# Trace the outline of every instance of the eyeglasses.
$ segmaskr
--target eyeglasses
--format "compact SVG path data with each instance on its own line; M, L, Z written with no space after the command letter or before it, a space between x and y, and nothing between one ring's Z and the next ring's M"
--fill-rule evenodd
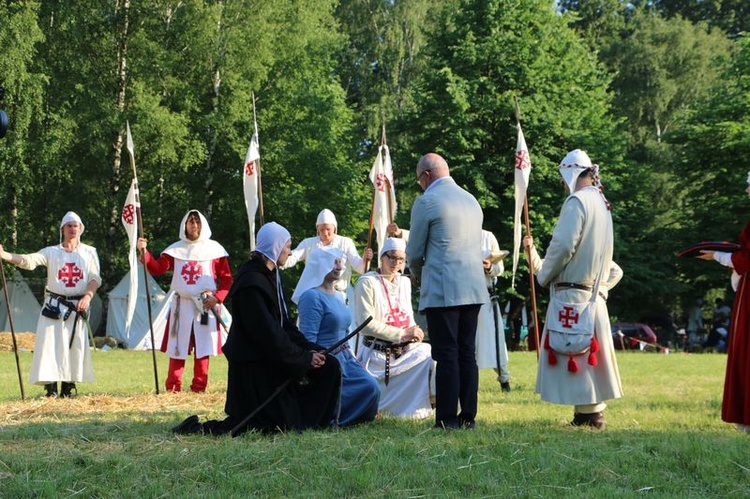
M423 175L431 171L431 169L425 169L418 175L416 179L416 183L421 186L421 179Z
M403 264L405 263L405 258L401 257L397 257L386 253L384 256L388 259L390 263L394 265Z

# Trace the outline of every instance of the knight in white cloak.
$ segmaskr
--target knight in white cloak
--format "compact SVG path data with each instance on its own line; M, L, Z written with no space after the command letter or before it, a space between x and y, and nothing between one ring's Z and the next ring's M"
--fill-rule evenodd
M44 301L37 326L33 360L29 376L30 383L45 386L47 397L58 397L57 383L60 382L59 397L70 397L78 382L93 382L94 378L89 340L90 335L88 317L91 300L101 283L99 259L95 247L81 243L80 239L85 227L80 217L72 211L65 214L60 224L60 244L44 248L36 253L26 254L14 254L6 252L0 245L0 257L25 270L33 270L39 265L47 267L47 277Z
M169 246L156 259L146 250L147 240L140 237L137 247L141 250L149 273L156 276L172 271L170 292L167 298L170 307L166 329L161 348L170 358L166 387L167 391L180 391L186 358L189 354L194 353L194 371L190 389L194 392L204 392L208 382L209 357L221 354L231 320L223 304L233 281L227 252L222 245L210 238L212 233L205 217L196 210L190 210L182 220L179 231L180 240Z
M573 426L590 426L602 430L605 425L603 412L606 407L605 400L621 398L622 390L612 337L606 300L609 292L622 278L622 270L613 260L613 231L610 207L602 192L598 165L594 165L584 151L577 149L568 154L559 166L562 178L570 194L565 201L544 258L540 258L529 235L524 238L524 245L531 249L533 269L541 286L550 288L551 295L566 303L582 303L590 301L598 280L594 305L594 333L589 350L576 355L568 355L555 352L550 346L550 327L570 327L581 318L550 306L547 311L539 360L536 390L544 401L574 406Z
M430 401L430 382L433 365L430 345L422 342L425 333L415 323L412 305L411 280L401 274L405 263L405 243L403 239L387 238L380 252L380 268L362 275L356 283L354 293L354 323L361 323L370 315L374 319L363 329L364 340L358 352L358 360L378 382L381 392L379 411L383 414L399 417L419 419L430 417L433 413Z

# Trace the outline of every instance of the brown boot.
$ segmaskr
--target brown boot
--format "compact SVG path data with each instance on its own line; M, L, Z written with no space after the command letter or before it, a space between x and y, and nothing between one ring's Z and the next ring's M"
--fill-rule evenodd
M573 422L572 420L570 424L573 426L588 426L592 427L596 429L603 430L606 426L603 414L602 412L598 412L587 414L579 413L575 412Z

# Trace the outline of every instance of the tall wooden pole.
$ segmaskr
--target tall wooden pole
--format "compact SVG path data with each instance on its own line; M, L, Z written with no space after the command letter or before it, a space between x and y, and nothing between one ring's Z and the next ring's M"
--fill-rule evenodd
M540 339L538 316L535 287L534 270L531 251L531 248L527 248L526 253L529 270L530 288L532 303L532 312L534 324L534 336L536 344L536 350L537 360L539 360L541 348ZM531 235L529 216L528 198L525 194L523 208L526 232L527 237ZM520 127L520 108L517 97L514 96L516 122L518 127Z
M4 263L0 260L0 273L2 277L2 283L10 327L13 347L13 351L14 351L18 377L22 400L25 401L25 394L18 353L18 348L15 331L9 297L7 289L7 283L4 268Z
M260 226L264 226L264 212L263 201L262 188L261 173L260 154L258 150L258 158L256 161L258 181L259 217ZM258 130L256 116L255 97L253 91L252 96L253 107L254 129L254 133L258 136ZM258 137L258 149L259 147L259 135Z
M146 263L145 252L145 248L141 253L141 257L144 273L146 295L148 316L152 349L152 360L155 385L155 391L157 395L160 393L159 387L157 366L155 350L156 348L152 316L151 297L149 283L149 274ZM131 166L133 174L136 202L136 213L138 221L140 235L144 235L143 223L142 216L136 168L134 157L134 148L132 138L128 122L127 127L127 148L129 152Z

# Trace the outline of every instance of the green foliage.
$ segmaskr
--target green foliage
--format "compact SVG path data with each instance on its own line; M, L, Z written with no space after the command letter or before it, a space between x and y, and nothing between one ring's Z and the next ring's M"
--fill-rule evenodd
M408 180L413 177L413 166L420 155L432 150L445 156L457 181L475 195L484 209L486 229L496 233L503 248L511 245L513 202L513 166L516 144L514 97L520 101L521 119L533 166L528 194L532 229L543 246L548 239L564 197L556 166L568 151L577 148L586 149L592 157L605 165L603 171L605 182L618 176L619 140L614 131L614 123L607 115L610 97L606 93L607 80L597 64L595 57L568 26L566 18L555 13L545 1L505 1L475 2L467 0L451 4L442 11L439 26L431 33L427 50L428 68L414 87L415 110L402 125L402 130L409 130L408 150L414 155L404 162L409 163ZM617 192L616 183L610 186Z
M313 234L316 214L326 206L338 215L340 233L356 238L360 249L366 239L371 189L367 177L384 122L394 164L399 208L396 221L406 228L412 201L421 193L414 183L414 167L420 155L433 150L446 156L456 179L479 198L485 212L485 227L495 233L503 248L511 249L514 157L516 142L514 96L517 100L533 166L529 195L532 231L540 247L545 246L565 195L559 185L556 165L571 148L584 148L599 165L616 224L616 259L626 275L609 301L612 313L627 319L676 311L699 296L725 289L726 273L718 266L676 260L676 251L701 239L732 239L743 222L735 213L748 205L735 181L747 149L747 42L737 34L747 24L745 3L677 1L421 0L211 0L116 2L51 0L0 3L0 81L8 90L3 106L12 119L8 136L0 141L0 169L7 186L0 194L0 243L15 252L29 252L57 242L59 218L68 210L76 210L86 222L84 241L98 247L107 290L127 271L125 236L118 218L132 175L124 145L125 123L129 121L133 134L146 234L155 253L177 239L178 222L189 208L207 214L215 238L229 250L235 268L247 257L249 236L241 188L241 167L253 129L252 94L257 102L265 217L288 226L295 242ZM522 263L518 293L529 293ZM292 286L300 268L286 276Z

